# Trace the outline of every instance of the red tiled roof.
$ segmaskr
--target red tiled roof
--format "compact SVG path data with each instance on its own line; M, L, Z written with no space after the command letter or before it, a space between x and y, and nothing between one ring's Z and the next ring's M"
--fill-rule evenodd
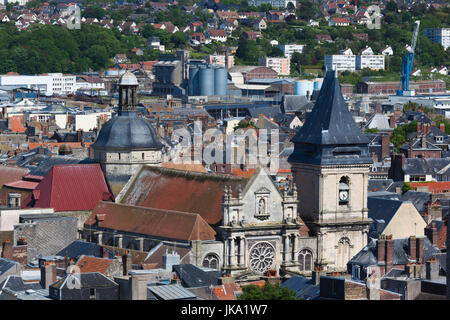
M24 202L22 208L30 207L43 208L54 208L55 212L68 211L81 211L92 210L100 200L114 199L110 192L103 173L99 164L71 164L69 165L55 165L44 178L29 197Z
M225 177L212 174L208 174L145 166L137 175L135 181L133 182L121 201L121 203L159 209L180 211L198 213L204 220L210 224L218 224L222 219L222 203L225 186L230 186L236 195L239 185L245 186L249 179L230 177Z
M9 121L11 125L11 131L18 133L18 132L22 133L26 131L26 129L23 125L23 115L17 115L9 117Z
M28 171L27 169L18 167L2 166L0 166L0 188L6 183L19 180L21 179L23 175L25 175Z
M98 203L90 216L84 224L92 226L98 222L98 227L103 228L159 237L162 238L184 240L215 240L215 231L198 214L141 207L134 206L102 201Z
M229 283L214 287L213 292L219 300L236 300L235 293L236 292L241 292L243 287L250 285L256 285L260 287L261 289L265 284L265 280L261 280L257 281L254 281L242 283Z
M333 17L334 22L339 23L349 23L349 20L346 18L339 17L335 17L334 19Z
M36 182L19 180L13 182L5 183L4 186L12 188L20 189L33 190L36 188L39 183L40 182Z
M104 274L106 273L110 265L113 261L112 259L99 258L95 257L85 256L83 255L78 261L76 264L80 269L80 272L83 273L94 272L98 272Z
M429 192L434 193L439 193L450 192L450 181L447 181L443 182L426 182L420 183L422 182L417 182L409 183L409 184L412 188L416 190L417 187L428 187Z

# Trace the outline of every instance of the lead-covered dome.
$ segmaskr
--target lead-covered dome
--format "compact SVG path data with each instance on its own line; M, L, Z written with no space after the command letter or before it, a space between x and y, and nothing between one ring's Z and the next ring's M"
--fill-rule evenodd
M111 118L107 123L103 125L95 142L92 148L99 150L122 151L161 150L163 145L159 140L155 131L155 130L149 121L141 117L134 115L122 115Z

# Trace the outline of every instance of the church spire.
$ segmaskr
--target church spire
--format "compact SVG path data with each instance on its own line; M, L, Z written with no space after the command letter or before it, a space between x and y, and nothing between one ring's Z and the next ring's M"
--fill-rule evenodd
M368 139L354 121L343 98L339 82L334 70L329 70L326 74L324 81L314 108L308 117L305 123L299 130L292 140L295 144L295 148L294 153L290 156L289 161L296 162L323 163L331 160L332 157L338 157L342 160L350 156L353 159L358 158L358 162L363 161L370 164L372 160L368 156Z

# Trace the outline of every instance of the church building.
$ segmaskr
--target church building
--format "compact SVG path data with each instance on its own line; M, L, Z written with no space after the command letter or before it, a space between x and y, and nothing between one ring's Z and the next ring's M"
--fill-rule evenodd
M368 141L353 120L341 94L340 86L334 72L327 72L316 105L303 126L292 140L295 146L289 159L294 179L292 188L283 191L278 188L266 168L259 167L251 178L245 178L164 168L157 165L161 147L151 126L135 115L135 81L127 74L121 80L120 108L119 115L104 126L94 147L96 155L107 171L134 170L133 166L142 164L115 199L116 203L99 203L85 224L85 239L103 244L150 252L161 242L184 253L183 262L223 270L234 276L262 275L274 271L284 274L311 275L315 267L327 272L346 271L346 263L367 245L370 220L368 219L367 196L369 169L372 161L368 152ZM120 133L113 132L116 125Z

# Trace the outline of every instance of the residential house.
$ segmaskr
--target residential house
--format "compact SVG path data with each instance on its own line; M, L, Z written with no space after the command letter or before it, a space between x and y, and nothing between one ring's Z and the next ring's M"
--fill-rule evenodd
M242 33L242 37L245 39L250 40L255 40L259 38L263 38L261 32L257 31L246 31Z
M391 46L387 45L381 50L381 54L386 55L392 56L393 54L393 50Z
M330 19L328 25L331 26L349 26L350 24L350 22L348 18L342 17L335 17Z
M225 31L226 30L222 30L218 29L220 30L207 30L205 33L208 38L212 40L222 42L226 42L228 36L227 35Z
M130 61L127 57L126 54L116 54L113 59L115 64L119 64L128 63Z

